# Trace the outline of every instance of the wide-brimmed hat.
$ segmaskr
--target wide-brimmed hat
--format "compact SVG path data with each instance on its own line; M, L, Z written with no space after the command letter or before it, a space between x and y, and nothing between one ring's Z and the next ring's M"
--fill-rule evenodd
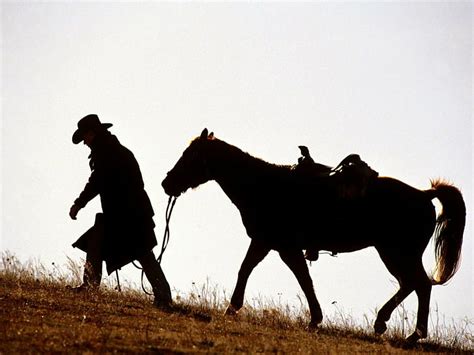
M101 130L108 129L113 125L110 123L101 123L97 115L95 114L89 114L81 119L77 124L78 128L74 133L72 137L72 143L76 144L80 143L84 138L85 133L91 130L97 132Z

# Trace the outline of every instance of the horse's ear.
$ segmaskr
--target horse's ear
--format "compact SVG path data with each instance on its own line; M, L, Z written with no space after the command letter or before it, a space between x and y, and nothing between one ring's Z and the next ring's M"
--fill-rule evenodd
M214 132L212 132L208 135L208 139L210 140L214 140L215 139L214 134Z
M200 138L203 139L207 139L208 135L208 131L206 127L202 132Z

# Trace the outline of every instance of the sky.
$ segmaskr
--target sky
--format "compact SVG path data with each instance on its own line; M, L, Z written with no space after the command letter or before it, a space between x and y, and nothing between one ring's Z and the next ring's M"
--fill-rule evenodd
M102 122L113 122L112 132L134 153L140 165L146 188L155 210L157 240L162 238L167 197L160 183L192 139L206 127L217 137L269 162L294 165L299 155L298 145L307 145L316 161L334 166L349 153L357 153L381 175L394 177L422 190L430 188L430 179L441 177L451 181L462 190L468 210L461 269L447 286L433 287L431 303L448 321L474 317L473 279L472 168L472 4L468 2L263 2L259 3L117 2L6 2L1 2L1 250L13 253L21 260L38 260L46 265L66 263L67 257L80 261L84 254L70 246L92 223L101 206L97 198L79 213L77 222L68 217L69 208L84 186L89 175L87 146L72 144L71 138L80 117L97 112ZM179 197L171 221L171 239L162 264L175 296L207 282L225 291L228 298L249 243L239 213L215 182L210 182ZM335 258L325 255L309 267L315 289L325 315L340 310L357 318L370 316L390 298L397 286L372 247ZM299 306L300 287L274 251L250 275L245 301L272 300ZM139 273L131 265L121 269L122 279L139 283ZM430 242L423 258L428 272L434 265L433 246ZM409 311L416 310L416 298L411 294L404 306Z

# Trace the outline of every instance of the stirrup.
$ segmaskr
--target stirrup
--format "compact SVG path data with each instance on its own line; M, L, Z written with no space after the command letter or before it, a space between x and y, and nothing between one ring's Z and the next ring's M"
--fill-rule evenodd
M304 256L306 260L311 261L317 261L319 257L319 250L309 249L308 248L305 252Z

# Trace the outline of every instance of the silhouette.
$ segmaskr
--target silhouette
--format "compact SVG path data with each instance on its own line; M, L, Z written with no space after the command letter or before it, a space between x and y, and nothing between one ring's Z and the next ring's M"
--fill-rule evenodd
M74 290L83 291L99 288L102 272L102 261L106 262L107 272L110 273L135 260L139 261L147 278L152 286L155 298L154 303L157 307L169 307L171 303L171 294L170 287L160 266L155 258L152 250L157 244L154 229L155 225L153 221L154 212L145 188L139 166L132 152L120 144L119 140L107 130L113 125L106 123L101 123L97 115L92 114L84 117L78 123L78 128L74 133L72 139L73 143L77 144L82 141L91 149L90 160L91 175L87 184L74 203L70 210L70 218L75 219L80 209L96 196L100 195L103 213L97 214L94 226L76 241L73 246L79 248L87 253L84 273L83 284Z
M458 189L442 181L433 181L431 190L421 191L393 178L381 177L369 179L364 195L354 199L342 199L338 185L329 174L303 176L290 166L274 165L254 157L227 143L216 138L205 129L200 136L193 141L161 184L168 195L178 196L189 188L194 188L210 180L215 180L239 210L248 235L251 239L250 246L241 266L236 284L226 314L234 314L242 307L247 280L255 266L262 261L271 249L278 251L281 258L295 275L307 299L311 316L310 326L317 326L322 320L322 312L314 291L312 282L303 254L304 249L325 250L338 253L354 251L371 246L375 247L387 268L398 280L401 289L379 310L374 326L376 333L383 333L392 312L411 292L415 291L419 300L416 329L408 338L411 343L427 336L427 327L430 296L432 285L446 283L457 271L460 255L466 210L462 196ZM422 254L434 231L437 266L435 278L428 277L422 265ZM436 197L443 204L443 212L437 217L432 201Z

